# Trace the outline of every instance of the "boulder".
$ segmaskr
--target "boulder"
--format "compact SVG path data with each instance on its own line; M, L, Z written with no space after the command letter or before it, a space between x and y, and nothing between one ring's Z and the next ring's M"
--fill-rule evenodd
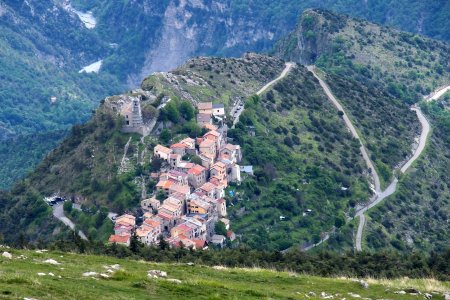
M54 265L59 265L60 263L53 259L48 259L43 262L46 263Z
M361 280L359 282L362 287L366 289L369 288L369 284L365 281Z
M175 279L167 279L168 282L171 282L176 284L180 284L183 282L181 280Z
M159 270L149 270L148 272L148 276L152 278L166 278L167 276L167 272Z
M433 295L428 293L425 293L424 296L424 298L430 300L428 299L432 299Z
M2 255L2 257L9 259L12 259L12 254L8 252L3 252Z

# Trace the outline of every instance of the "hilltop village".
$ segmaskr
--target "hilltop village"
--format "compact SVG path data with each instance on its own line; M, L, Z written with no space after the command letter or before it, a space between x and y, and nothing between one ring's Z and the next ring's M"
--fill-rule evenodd
M241 176L239 163L242 158L241 146L228 143L227 132L228 128L224 121L225 115L224 105L215 105L208 102L198 104L197 124L207 132L195 139L185 138L167 147L159 144L154 147L152 160L158 160L162 163L160 171L151 174L152 178L158 181L152 197L141 201L141 208L144 213L141 217L142 221L140 225L136 217L130 214L115 217L114 234L110 236L109 242L126 245L130 245L131 238L135 235L143 243L147 245L158 244L162 236L171 246L177 247L182 246L194 249L205 249L211 243L219 247L223 246L227 238L231 240L235 240L235 234L230 230L230 222L227 218L227 208L225 198L225 190L230 182L241 182ZM112 108L117 111L126 119L122 131L138 133L144 135L150 131L143 124L139 100L134 99L128 103L120 103ZM200 158L195 162L189 161L193 157ZM217 121L213 126L213 119ZM221 230L217 231L218 224Z

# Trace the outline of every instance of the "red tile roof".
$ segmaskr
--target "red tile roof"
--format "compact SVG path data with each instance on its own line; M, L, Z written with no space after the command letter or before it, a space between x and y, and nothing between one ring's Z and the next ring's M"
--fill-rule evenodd
M186 145L182 143L176 143L170 146L171 150L173 148L186 148Z
M117 243L124 244L128 243L131 237L130 235L111 235L109 239L109 242L112 243Z

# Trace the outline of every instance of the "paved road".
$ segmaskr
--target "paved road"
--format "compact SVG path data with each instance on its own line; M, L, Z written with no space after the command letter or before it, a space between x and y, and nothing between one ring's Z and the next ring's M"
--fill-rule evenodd
M295 67L295 63L289 62L285 64L285 68L280 75L280 76L268 83L258 91L257 90L256 95L260 96L262 94L273 85L277 82L285 77L289 72L294 65ZM244 105L242 102L242 107L236 111L234 120L232 128L234 128L238 121L240 116L244 110Z
M431 96L427 97L426 100L428 102L430 102L438 99L444 95L447 91L450 91L450 85L443 88L439 89L431 94Z
M282 72L279 77L275 79L268 83L257 92L256 95L260 96L263 93L270 87L280 80L284 78L295 64L291 62L287 62L285 65L285 69Z
M358 139L360 143L361 147L360 146L360 151L366 163L367 167L371 170L371 174L375 188L375 193L378 194L381 192L380 181L378 174L372 162L369 157L367 150L363 144L356 129L349 118L348 118L347 114L342 106L339 102L334 96L326 83L316 74L314 66L307 66L308 70L316 77L327 96L332 102L338 110L343 112L343 118L346 125L349 130L354 138Z
M75 225L70 219L65 216L63 208L63 203L59 203L61 204L54 205L53 208L53 216L62 222L73 230L75 230ZM78 230L78 234L82 239L87 241L88 240L84 233L80 230L79 232Z
M409 161L408 160L402 168L401 169L401 173L405 173L415 160L420 156L424 149L426 145L427 140L430 130L430 125L428 121L424 115L423 114L419 107L415 107L411 110L415 111L420 122L422 127L422 131L419 140L419 144L414 154Z
M365 224L365 217L364 213L381 202L386 198L394 194L397 188L398 180L399 179L395 178L391 183L386 189L376 196L374 200L372 201L366 206L362 208L356 212L355 217L359 217L359 223L357 232L355 240L355 247L357 251L362 251L362 237L363 231Z
M360 220L355 241L355 247L357 251L362 251L362 239L363 231L365 224L365 218L364 213L381 202L386 198L395 193L397 187L398 179L394 178L390 185L380 194L376 197L374 201L370 203L365 207L361 209L356 213L355 217L359 217ZM418 119L421 124L422 128L421 134L419 138L419 144L412 157L401 167L400 172L405 173L410 167L420 156L425 148L427 140L430 130L430 125L428 121L418 106L411 109L416 112Z
M362 251L362 239L363 231L366 221L364 213L381 202L386 198L392 195L397 189L398 180L396 177L384 191L381 191L380 182L378 175L369 157L366 149L362 143L356 130L339 101L336 99L327 85L315 72L315 66L308 66L308 70L319 80L320 84L328 97L338 109L344 113L343 118L352 135L360 141L361 146L360 150L369 169L371 169L375 187L375 196L367 205L356 212L355 217L359 217L359 224L355 240L355 247L357 251ZM430 131L430 125L418 106L411 109L416 112L419 120L422 126L422 131L419 140L419 145L412 156L400 170L404 174L410 166L414 163L421 154L425 148L427 139ZM430 96L429 99L438 98L444 94L448 90L450 90L450 86L449 86L438 91Z

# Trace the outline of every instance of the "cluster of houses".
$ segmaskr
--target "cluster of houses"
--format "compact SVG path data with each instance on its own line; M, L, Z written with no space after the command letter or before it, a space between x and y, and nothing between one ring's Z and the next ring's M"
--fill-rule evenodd
M130 215L124 215L117 218L114 227L115 234L110 237L110 242L129 245L131 235L136 234L140 241L145 244L150 245L158 243L161 236L172 246L177 247L181 245L195 249L205 249L209 243L222 247L227 237L232 240L236 237L230 229L230 222L227 218L227 210L225 198L225 190L230 182L241 182L241 176L239 163L242 158L240 146L227 143L227 125L213 126L212 121L202 122L214 115L223 115L220 107L215 107L210 103L202 103L197 106L199 113L197 117L198 123L208 131L201 137L195 139L186 138L168 147L157 145L154 149L154 159L159 159L164 162L160 172L150 174L154 179L158 180L155 196L141 201L141 207L144 212L142 225L136 226L136 219ZM227 236L216 234L215 227L219 221L224 223L227 232ZM188 160L193 157L198 157L195 163Z

